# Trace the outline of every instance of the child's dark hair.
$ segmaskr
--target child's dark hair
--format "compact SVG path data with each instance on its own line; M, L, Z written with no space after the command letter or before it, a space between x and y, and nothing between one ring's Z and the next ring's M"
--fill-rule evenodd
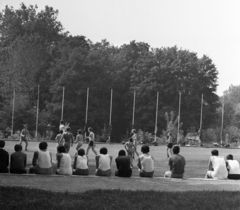
M76 132L78 132L78 134L82 134L82 130L80 129Z
M133 142L133 138L131 136L129 139L129 142Z
M78 155L80 156L84 156L85 154L85 150L81 148L78 150Z
M226 159L229 160L233 160L233 156L234 155L230 154L228 155L227 155Z

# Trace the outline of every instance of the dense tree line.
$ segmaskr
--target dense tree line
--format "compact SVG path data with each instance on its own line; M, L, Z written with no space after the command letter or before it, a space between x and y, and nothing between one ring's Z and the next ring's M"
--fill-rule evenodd
M49 124L54 125L57 129L61 115L62 90L65 86L64 120L71 123L71 127L74 132L79 128L83 128L85 124L85 116L87 88L90 90L89 95L88 124L92 126L99 135L104 126L109 123L110 91L113 88L112 137L117 142L131 127L133 103L133 91L136 90L136 101L135 128L139 128L145 131L154 132L157 90L159 94L158 135L166 126L164 113L174 111L177 116L178 111L179 91L182 95L181 114L182 129L186 132L190 127L199 128L201 100L202 93L206 104L203 113L203 128L207 128L215 123L218 118L217 109L219 105L219 100L216 94L218 72L211 59L207 55L199 58L196 53L174 47L164 48L151 48L147 43L132 41L119 47L113 46L106 40L95 43L83 36L72 36L65 32L63 26L57 19L58 11L46 6L44 10L38 12L37 6L26 6L22 4L18 10L7 6L0 14L0 117L0 129L4 129L11 125L13 89L17 90L16 95L14 129L18 130L22 128L23 123L28 123L30 131L35 129L36 115L37 88L40 84L39 131Z

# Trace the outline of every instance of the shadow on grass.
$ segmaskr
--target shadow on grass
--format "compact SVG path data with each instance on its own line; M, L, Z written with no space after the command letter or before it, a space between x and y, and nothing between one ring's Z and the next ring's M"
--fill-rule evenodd
M165 209L169 210L174 209L200 209L204 210L209 209L219 210L224 209L240 209L240 192L216 191L202 191L198 192L194 191L184 192L167 192L145 191L133 191L111 190L95 190L82 193L71 194L67 192L63 193L57 193L34 189L19 187L0 187L0 209L4 210L15 209L32 209L36 210L41 209L47 210L48 209L62 209L66 210L71 209L95 209L99 210L106 209L112 209L116 210L121 209Z

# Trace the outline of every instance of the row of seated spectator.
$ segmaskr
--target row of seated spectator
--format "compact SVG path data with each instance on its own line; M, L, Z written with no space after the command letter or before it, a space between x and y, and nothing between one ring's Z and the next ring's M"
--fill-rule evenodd
M78 150L74 157L73 166L71 157L65 150L65 146L59 146L56 156L57 161L56 164L56 174L65 175L89 175L88 159L85 154L85 150L81 148ZM212 155L209 160L208 169L205 178L222 179L240 179L240 170L238 161L233 159L233 155L228 155L226 161L225 158L218 155L218 150L212 150ZM33 153L32 165L29 170L29 174L45 174L49 175L53 173L53 169L54 161L52 161L52 156L47 148L48 146L47 142L41 142L39 145L39 150ZM185 158L179 154L180 150L179 146L173 146L173 155L168 159L169 163L170 171L165 172L164 177L169 178L184 178ZM149 154L150 150L149 146L143 145L141 148L142 155L139 155L138 160L139 176L144 177L153 177L154 173L154 158ZM21 174L27 173L26 165L27 161L27 155L22 152L22 146L18 144L14 146L15 152L11 154L10 161L10 173ZM96 162L96 168L95 175L100 176L111 176L112 171L111 170L112 156L109 156L107 148L103 147L100 150L100 154L96 156L95 160ZM124 150L120 150L118 156L115 160L117 169L115 172L115 176L126 177L131 177L132 173L132 170L130 158ZM0 141L0 173L9 173L9 156L8 152L3 149L5 145L5 141Z

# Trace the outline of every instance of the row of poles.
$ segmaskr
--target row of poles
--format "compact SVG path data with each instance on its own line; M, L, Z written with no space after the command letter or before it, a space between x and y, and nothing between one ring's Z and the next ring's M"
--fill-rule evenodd
M36 112L36 131L35 136L37 139L38 128L39 108L39 101L40 87L38 84L38 94ZM159 91L157 91L156 111L155 122L155 132L154 130L155 135L155 139L156 141L157 133L158 113L159 95ZM111 89L110 98L110 110L109 119L110 135L111 136L112 116L112 107L113 93L113 89ZM134 128L135 122L135 115L136 95L136 90L134 90L133 95L133 104L132 123L132 129ZM177 132L178 130L177 136L178 141L179 139L180 121L181 101L181 92L179 92L179 98L178 117L178 125ZM15 101L15 97L16 93L14 88L13 97L12 117L12 134L13 136L14 122L14 117ZM88 114L89 94L89 88L87 88L86 110L85 119L85 125L87 125L88 118ZM61 117L61 121L63 120L64 110L65 89L65 87L63 87L63 88L62 98ZM199 130L201 133L202 129L202 125L203 107L203 95L202 93L201 100L201 109L200 122L200 126ZM223 97L222 114L221 133L221 145L223 140L223 138L222 140L223 130L223 126L224 106L224 95ZM109 143L110 141L110 137L109 138Z

